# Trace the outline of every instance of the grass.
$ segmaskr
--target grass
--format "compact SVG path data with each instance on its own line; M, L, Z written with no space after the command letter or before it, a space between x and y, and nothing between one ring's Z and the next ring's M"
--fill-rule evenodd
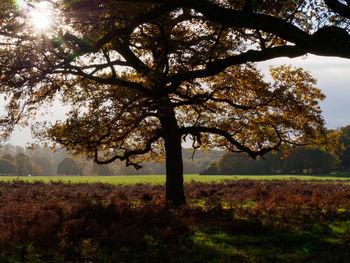
M230 178L235 179L247 178L262 179L283 179L287 181L269 181L257 182L238 181L225 184L202 184L192 183L185 185L190 200L198 200L200 205L191 205L176 211L161 205L162 197L160 187L152 185L135 185L131 187L82 184L27 184L22 182L3 184L0 193L2 197L0 204L0 262L43 262L47 263L100 262L134 262L155 263L164 261L182 263L212 262L219 263L245 262L249 263L292 262L349 262L350 254L350 210L349 184L333 184L333 181L343 182L331 176L304 176L292 177L305 180L314 179L335 179L327 183L307 184L296 182L288 183L289 176L211 176L185 175L187 181L192 179L212 181ZM71 182L102 181L119 184L124 180L124 184L137 183L141 181L157 184L164 182L164 176L80 177L63 177ZM223 205L226 200L239 200L239 204L228 209ZM63 179L61 177L26 177L27 180L38 180ZM152 201L144 199L144 192L153 197ZM7 240L16 240L9 245ZM197 192L198 186L203 191ZM3 179L17 179L8 177Z
M30 182L41 181L47 183L54 181L61 181L67 183L96 183L98 182L118 185L119 184L123 185L130 184L146 183L153 184L165 184L165 175L138 175L136 176L52 176L48 177L42 176L38 177L34 176L28 177L24 177L8 176L0 177L0 181L6 181L21 180ZM350 174L336 175L332 174L312 175L208 175L188 174L184 176L184 182L190 182L192 181L208 183L213 182L219 182L223 180L238 180L242 179L261 180L272 180L276 179L287 180L291 179L308 180L350 180Z

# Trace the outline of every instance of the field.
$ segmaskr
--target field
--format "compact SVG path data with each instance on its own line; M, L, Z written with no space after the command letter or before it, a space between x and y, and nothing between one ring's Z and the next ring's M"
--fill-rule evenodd
M11 181L20 179L24 181L31 182L39 181L47 183L52 181L56 182L75 183L104 183L122 185L142 183L157 184L165 184L165 175L143 175L141 176L63 176L41 177L37 177L33 176L29 177L13 177L9 176L3 177L0 176L0 181ZM256 180L287 180L291 179L306 180L350 180L350 174L346 174L334 175L330 174L314 175L244 175L229 175L225 176L219 175L208 175L188 174L184 176L184 182L190 182L192 181L209 183L214 182L219 182L225 180L239 180L243 179Z
M164 186L159 184L165 180L163 176L146 177L142 176L108 177L61 177L53 179L66 181L41 182L32 177L26 177L30 182L5 177L0 184L0 262L128 262L287 262L349 262L350 254L350 185L346 178L330 180L327 176L315 177L300 177L293 179L289 177L251 177L244 179L237 177L228 177L233 180L222 181L223 177L187 175L185 189L188 205L175 210L164 203ZM99 179L110 184L98 183L84 183ZM137 180L142 177L149 184L142 184ZM52 178L40 178L47 181Z

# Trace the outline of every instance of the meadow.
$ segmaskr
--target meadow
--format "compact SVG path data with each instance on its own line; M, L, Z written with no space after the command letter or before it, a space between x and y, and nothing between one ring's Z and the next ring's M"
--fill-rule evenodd
M104 183L118 185L137 184L141 183L152 184L165 184L165 175L129 175L127 176L52 176L48 177L42 176L19 177L15 176L0 176L0 181L7 182L18 180L22 180L28 182L33 182L38 181L46 183L53 182L76 183ZM209 183L214 182L218 182L226 180L240 180L244 179L255 180L288 180L292 179L305 180L335 180L350 181L350 173L346 174L329 174L307 175L209 175L187 174L184 175L184 183L192 182L190 181Z
M291 178L290 176L252 177L228 177L235 180L221 180L227 177L186 175L185 193L189 204L178 209L168 206L164 202L164 185L158 184L164 180L164 176L153 176L142 178L149 183L141 183L137 179L145 176L105 177L58 177L57 181L43 182L31 177L25 177L26 181L3 177L0 186L0 262L150 262L316 262L347 262L350 256L350 185L346 178L329 180L329 176ZM86 183L87 179L94 180L99 179L107 183ZM54 178L43 177L42 180L49 180Z

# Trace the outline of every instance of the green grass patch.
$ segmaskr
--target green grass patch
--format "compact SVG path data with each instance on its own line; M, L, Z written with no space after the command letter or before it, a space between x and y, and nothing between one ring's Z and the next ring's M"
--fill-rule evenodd
M52 181L56 182L61 181L67 183L105 183L118 185L119 184L123 185L143 183L156 184L164 184L166 179L165 175L139 175L135 176L46 176L38 176L24 177L6 176L0 177L0 181L6 181L21 180L29 182L41 181L42 182L48 183ZM314 175L208 175L188 174L184 176L184 181L189 182L193 181L206 183L215 182L219 182L225 180L239 180L243 179L258 180L288 180L292 179L305 180L334 180L339 181L350 180L350 174L341 176L330 174Z
M193 236L193 241L199 248L198 250L202 251L204 257L209 257L205 254L207 250L220 256L222 260L217 262L344 262L345 258L349 256L348 245L344 244L338 234L331 231L327 232L294 231L278 232L269 231L262 233L244 232L230 233L223 231L219 228L215 227L197 227L197 231Z

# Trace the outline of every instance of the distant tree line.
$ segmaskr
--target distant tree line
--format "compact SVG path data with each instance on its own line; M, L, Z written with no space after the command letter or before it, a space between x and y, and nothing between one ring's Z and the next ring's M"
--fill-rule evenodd
M224 153L220 151L207 151L197 150L194 155L190 149L183 149L184 163L184 174L221 174L225 175L232 174L294 174L317 173L327 173L335 171L350 171L350 125L340 129L341 131L340 142L344 145L343 149L336 152L330 152L324 149L301 147L290 151L286 159L284 153L278 152L268 154L262 159L253 160L245 154L231 153ZM29 176L27 175L40 176L69 175L95 175L99 176L128 175L165 174L165 162L145 162L143 168L137 171L133 166L126 167L124 162L118 162L108 165L98 165L93 162L84 159L74 158L65 150L53 151L49 147L36 146L34 150L26 149L22 147L8 144L0 148L0 175Z
M211 175L220 174L226 175L231 174L290 174L327 173L335 171L340 172L346 172L350 171L350 125L340 129L341 131L340 142L344 148L336 152L330 152L325 149L304 147L296 148L295 150L287 149L285 150L291 150L286 158L284 158L284 153L280 152L266 154L263 160L262 158L255 160L249 158L246 154L228 153L224 154L218 161L213 161L205 170L201 171L201 174Z
M118 162L108 165L98 165L93 162L84 159L74 158L65 150L53 151L50 148L37 145L34 149L26 149L22 147L9 144L0 148L0 176L26 176L30 175L35 176L75 175L94 175L101 176L124 175L139 175L154 174L165 175L165 162L154 163L156 162L146 162L141 170L136 170L133 166L126 167L124 162ZM215 151L204 152L199 149L193 156L193 152L187 149L183 149L184 163L184 171L188 174L197 174L201 171L205 170L208 165L214 161L218 160L223 154L223 152Z

